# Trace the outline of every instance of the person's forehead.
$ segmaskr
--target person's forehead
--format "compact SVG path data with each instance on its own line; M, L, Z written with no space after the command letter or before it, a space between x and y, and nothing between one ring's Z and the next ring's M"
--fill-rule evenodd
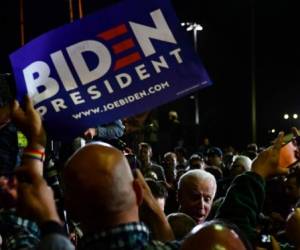
M176 160L176 155L170 154L166 156L165 155L165 160Z
M145 145L144 145L140 147L141 152L142 151L147 151L151 149L147 146Z
M202 162L202 159L198 158L193 158L195 159L191 159L190 162L193 163L197 163Z
M184 186L185 191L189 192L190 191L199 191L207 193L213 193L215 188L215 183L210 179L202 179L195 177L191 177L187 179Z

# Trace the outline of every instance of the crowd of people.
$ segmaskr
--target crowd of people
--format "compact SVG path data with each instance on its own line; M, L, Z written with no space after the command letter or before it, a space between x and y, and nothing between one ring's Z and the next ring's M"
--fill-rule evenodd
M300 172L297 165L290 168L279 167L279 154L285 135L280 132L273 145L259 151L255 144L250 144L240 153L228 150L226 153L218 147L203 144L188 156L181 140L166 152L160 152L158 147L153 151L151 141L138 141L136 149L128 149L125 144L115 144L111 140L120 138L127 129L120 121L104 126L88 129L83 136L91 139L100 135L105 138L97 138L81 146L64 159L49 159L46 134L39 114L35 111L31 101L27 96L22 107L14 99L8 99L0 103L0 223L1 249L76 249L80 250L109 249L131 250L146 249L173 250L177 249L190 250L217 250L230 249L234 250L263 249L300 249L300 210L299 206L300 192ZM29 144L21 151L17 149L15 138L7 136L17 128L25 134ZM294 128L294 136L298 136L298 131ZM109 137L106 133L105 128L110 130ZM112 134L117 125L116 136Z

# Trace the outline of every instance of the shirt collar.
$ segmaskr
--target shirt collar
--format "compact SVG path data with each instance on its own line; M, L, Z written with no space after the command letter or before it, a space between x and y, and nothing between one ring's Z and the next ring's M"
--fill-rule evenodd
M84 235L79 243L79 249L94 249L97 245L97 248L102 249L138 249L148 244L149 240L149 231L147 227L142 223L138 222L129 223L120 225L116 227L103 231L91 234Z

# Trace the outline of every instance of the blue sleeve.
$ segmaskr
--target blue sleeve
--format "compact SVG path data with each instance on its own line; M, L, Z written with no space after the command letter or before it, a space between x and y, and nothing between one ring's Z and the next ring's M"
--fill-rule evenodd
M97 129L97 137L102 138L109 140L112 139L116 139L122 136L123 136L125 128L121 120L117 120L113 122L106 125L98 126Z

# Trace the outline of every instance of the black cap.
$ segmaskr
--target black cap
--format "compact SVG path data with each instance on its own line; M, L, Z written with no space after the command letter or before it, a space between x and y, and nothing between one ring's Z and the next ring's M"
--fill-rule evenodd
M209 148L207 152L207 156L212 156L216 155L217 156L222 157L223 153L221 149L217 147L212 147L210 148Z

